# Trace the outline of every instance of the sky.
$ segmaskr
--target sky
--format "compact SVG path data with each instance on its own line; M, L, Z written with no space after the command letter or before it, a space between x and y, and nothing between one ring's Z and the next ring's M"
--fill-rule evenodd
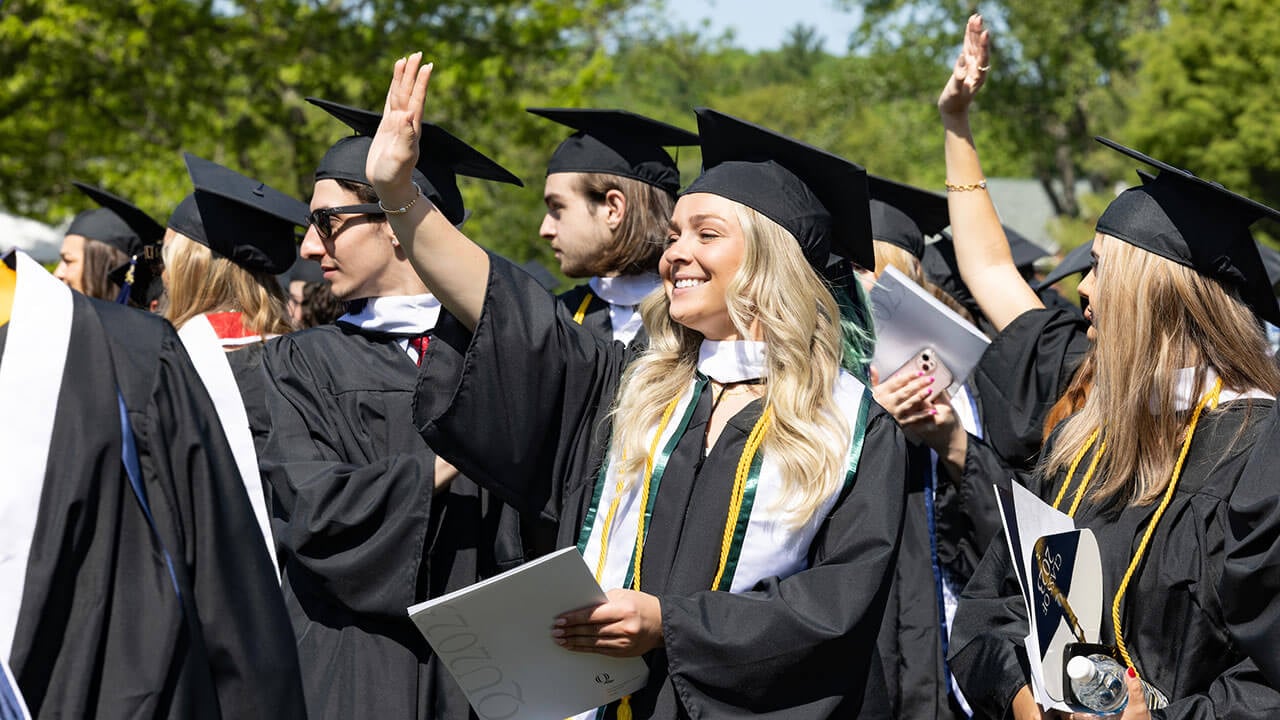
M667 8L675 23L695 27L704 18L710 18L713 33L731 28L735 30L735 45L751 50L776 49L781 45L787 30L799 22L819 28L819 35L825 39L824 49L834 54L845 53L848 38L856 23L857 14L836 9L836 0L668 0Z

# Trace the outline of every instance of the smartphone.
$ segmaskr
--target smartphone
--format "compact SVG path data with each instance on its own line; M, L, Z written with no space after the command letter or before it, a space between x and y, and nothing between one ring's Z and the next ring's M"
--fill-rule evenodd
M896 377L904 373L912 375L922 372L926 375L935 377L934 387L941 389L949 388L953 381L953 376L949 369L942 362L940 356L933 347L924 347L890 376Z

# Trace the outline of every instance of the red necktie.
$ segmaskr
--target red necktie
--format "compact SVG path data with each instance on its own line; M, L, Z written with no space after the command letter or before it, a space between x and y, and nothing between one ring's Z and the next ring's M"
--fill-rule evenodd
M420 367L430 340L429 336L424 335L409 339L408 343L409 347L414 349L417 353L416 363Z

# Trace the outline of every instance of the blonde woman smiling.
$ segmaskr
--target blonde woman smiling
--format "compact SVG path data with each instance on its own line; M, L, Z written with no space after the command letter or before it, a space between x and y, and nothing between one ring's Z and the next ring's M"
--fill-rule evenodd
M698 110L705 171L678 200L659 268L664 288L641 306L651 345L628 367L623 345L596 340L531 279L462 236L408 181L419 147L416 131L430 71L417 54L397 64L382 124L370 150L367 174L393 213L388 218L419 272L447 308L474 332L458 383L438 389L428 376L420 380L417 414L425 435L468 475L523 510L544 512L558 520L558 545L578 547L608 593L607 603L551 619L553 639L569 650L648 659L651 679L641 692L583 717L726 718L755 713L790 718L852 717L884 695L874 650L902 522L904 447L900 431L846 366L859 370L867 355L867 327L854 319L866 310L848 271L836 292L819 274L833 251L864 266L872 265L864 171L840 158L714 111Z

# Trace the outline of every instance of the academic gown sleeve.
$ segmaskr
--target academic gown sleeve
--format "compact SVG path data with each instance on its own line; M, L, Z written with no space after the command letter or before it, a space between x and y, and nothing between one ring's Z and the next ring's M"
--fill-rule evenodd
M1003 527L993 485L1009 491L1013 482L1026 485L1028 473L1009 467L985 441L970 435L961 476L953 478L939 461L939 490L938 507L939 559L957 579L964 583L971 577L993 540L1004 542Z
M271 380L267 401L273 426L260 467L275 496L273 530L285 556L304 577L294 580L318 587L324 596L356 613L404 618L405 608L418 601L418 579L433 507L435 455L424 445L420 450L348 461L364 447L360 442L369 429L361 427L365 418L351 418L316 375L303 348L292 337L281 337L268 351L266 359Z
M575 323L565 307L530 276L504 259L490 253L490 270L482 312L462 360L461 377L456 383L439 382L435 345L429 347L420 372L415 404L415 421L427 442L471 479L523 513L539 513L557 522L563 509L574 515L594 482L608 432L603 421L630 353L620 342L606 342ZM561 530L561 541L577 531L576 518Z
M670 677L684 710L694 718L737 718L749 713L754 717L797 718L855 717L862 708L865 690L863 683L876 659L876 638L880 628L902 530L905 498L906 448L900 429L885 412L875 405L868 426L860 462L852 484L837 504L810 547L810 567L786 578L768 578L751 591L738 594L704 591L690 595L661 597L664 644Z
M992 449L1011 466L1030 469L1043 443L1043 425L1049 410L1065 390L1090 347L1087 332L1089 324L1079 313L1061 309L1035 309L1023 313L999 333L985 351L970 380L981 402L984 437Z
M169 330L162 341L152 394L143 413L131 408L130 417L139 441L139 456L145 477L168 479L152 488L171 487L174 494L158 493L150 499L158 527L176 526L185 541L168 540L165 547L173 554L181 553L180 581L185 574L193 592L187 600L188 619L195 617L213 677L220 711L224 718L264 716L305 717L297 656L279 587L229 449L212 404L177 335Z
M1280 484L1276 478L1276 469L1280 462L1280 403L1267 422L1267 427L1253 447L1253 451L1229 504L1224 569L1220 584L1220 595L1223 599L1225 618L1232 633L1274 686L1280 688Z
M1028 631L1024 603L1012 568L1006 542L992 542L961 595L951 634L949 666L970 706L981 716L1003 718L1017 692L1028 683L1029 667L1022 643Z

